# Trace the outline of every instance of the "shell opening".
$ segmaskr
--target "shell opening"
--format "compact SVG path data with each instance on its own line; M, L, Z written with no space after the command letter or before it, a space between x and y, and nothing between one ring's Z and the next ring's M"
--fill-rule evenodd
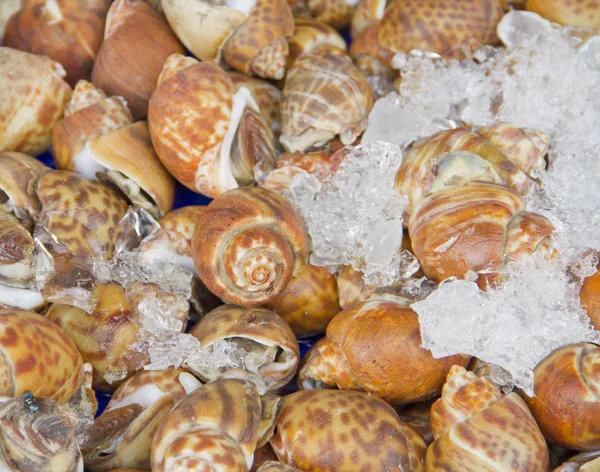
M241 11L248 16L251 10L256 4L257 0L224 0L223 5L230 8Z
M23 288L10 287L0 284L0 305L5 305L26 310L33 310L38 308L44 304L44 300L40 293L36 291Z
M116 401L111 401L105 411L109 411L135 404L140 405L144 410L168 394L159 389L155 384L147 384L140 387Z
M179 382L182 386L187 394L189 394L202 386L202 383L195 377L193 375L186 372L182 372L184 373L179 374L178 379Z
M81 151L74 156L73 161L73 170L78 174L89 180L97 180L97 173L104 173L107 169L97 161L94 154L90 148L90 142L88 142Z
M457 187L464 186L474 181L483 182L490 182L500 184L505 183L498 173L490 163L476 154L465 151L457 151L442 156L438 158L437 169L437 175L430 188L428 193L434 193L452 187Z
M100 180L105 182L107 181L118 187L125 196L131 201L132 205L143 209L147 211L155 218L159 219L162 215L155 200L143 189L131 179L121 172L113 170L107 170L105 174L96 175Z
M26 259L10 264L0 264L0 283L4 284L11 287L24 288L28 288L34 285L36 274L36 261L33 254Z

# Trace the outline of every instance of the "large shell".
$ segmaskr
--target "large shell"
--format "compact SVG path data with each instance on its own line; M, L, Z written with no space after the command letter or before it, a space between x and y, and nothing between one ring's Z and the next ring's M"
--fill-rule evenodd
M70 97L71 89L63 79L66 74L61 65L47 58L5 47L0 47L0 88L3 92L3 97L0 103L0 151L16 151L38 156L48 148L52 129L63 113L64 108Z
M136 120L147 116L148 102L155 88L158 77L168 57L172 54L183 54L183 48L169 27L163 16L158 13L144 0L118 0L111 5L107 18L105 37L97 56L92 73L92 81L94 85L112 95L123 96Z
M354 472L358 470L370 470L384 472L400 471L423 472L423 459L426 447L423 439L416 429L400 421L394 410L381 399L361 392L326 390L313 390L297 392L284 397L274 436L270 442L279 458L289 465L305 470L329 472Z
M193 239L193 253L196 269L204 284L218 297L229 303L244 306L258 306L267 303L283 291L293 276L299 276L308 261L308 237L302 220L290 202L275 192L260 188L245 187L228 192L212 201L200 218Z
M314 146L321 146L339 134L342 144L351 144L366 128L368 115L373 103L373 95L370 85L362 73L355 67L347 56L336 54L304 54L298 58L288 72L281 102L282 128L281 142L289 152L302 152Z
M189 188L210 197L215 197L228 190L236 188L240 185L251 185L255 179L255 167L264 172L271 168L275 157L273 137L269 127L259 113L259 108L250 91L243 86L235 93L232 79L217 65L209 62L199 63L196 59L174 55L169 58L158 80L157 89L152 96L149 109L149 123L152 140L158 156L174 177Z
M212 311L191 329L190 333L198 339L202 347L210 351L220 342L230 343L231 348L239 352L240 359L234 359L243 365L235 365L263 378L266 390L276 390L288 383L294 376L300 360L299 346L291 329L276 313L262 308L242 308L231 305L224 305ZM188 361L188 365L205 381L215 380L228 369L225 366L221 367L196 365Z
M107 0L57 0L50 2L43 0L23 0L20 10L8 21L2 42L6 46L40 55L46 56L62 64L67 73L66 81L73 87L80 79L90 79L96 54L99 49L104 36L105 21L111 1Z
M313 346L306 357L300 371L298 382L301 388L327 388L336 387L347 390L362 390L381 397L391 404L400 405L429 399L440 393L446 376L453 365L467 366L470 358L459 355L435 359L428 350L422 348L417 314L409 308L390 301L370 301L354 305L338 314L327 326L327 337Z
M442 393L442 398L432 405L431 420L435 441L427 450L426 463L426 470L431 472L452 470L457 471L468 471L475 470L483 472L512 471L548 471L548 449L541 432L523 400L515 392L503 397L493 382L485 377L480 378L461 367L454 366L450 372Z
M0 344L1 348L0 365L1 373L0 396L18 396L29 390L36 396L53 399L59 403L68 402L78 391L84 381L83 360L75 345L63 331L42 316L32 312L14 309L0 311Z
M566 0L527 0L526 5L526 9L536 13L554 23L578 27L600 27L600 4L594 0L584 0L573 2Z

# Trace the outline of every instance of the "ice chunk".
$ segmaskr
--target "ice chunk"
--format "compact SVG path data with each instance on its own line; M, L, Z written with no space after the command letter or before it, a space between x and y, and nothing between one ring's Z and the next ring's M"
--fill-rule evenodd
M298 175L292 182L292 199L304 218L312 241L313 252L311 258L311 264L328 267L332 271L338 270L341 265L352 265L355 269L363 272L365 283L370 286L380 286L391 285L403 276L410 276L414 272L406 273L401 269L414 270L414 260L403 264L402 239L402 215L408 200L394 190L394 177L401 163L402 155L399 147L391 143L375 142L351 148L334 175L320 186L308 176Z
M529 394L533 393L533 368L555 349L569 344L581 342L600 342L600 334L591 328L587 317L580 307L579 296L580 285L569 276L564 264L559 261L548 261L537 255L525 261L509 264L506 271L507 280L501 287L482 292L473 280L447 280L425 300L414 303L411 307L418 313L423 347L429 349L436 358L462 353L475 356L485 362L497 365L507 371L516 385L522 388Z

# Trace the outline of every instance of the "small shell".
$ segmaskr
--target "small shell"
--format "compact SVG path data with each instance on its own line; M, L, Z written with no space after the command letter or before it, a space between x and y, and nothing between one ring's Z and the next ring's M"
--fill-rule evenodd
M370 85L364 76L352 63L348 57L336 54L304 54L296 60L288 73L281 100L282 132L280 140L289 152L302 152L314 146L321 146L339 134L343 144L351 144L366 128L368 115L373 104L373 95Z
M558 23L564 25L579 27L600 27L600 4L594 0L586 0L578 1L574 3L567 0L527 0L526 5L526 10L534 12L554 23Z
M297 58L304 54L318 53L345 54L347 48L346 43L342 36L333 28L322 22L311 18L300 17L295 19L295 30L293 35L288 41L290 53L288 59L288 69L294 63Z
M275 192L260 188L245 187L228 192L212 201L199 219L193 239L193 251L195 266L202 281L214 294L226 302L242 306L258 306L267 303L283 291L293 276L299 276L308 261L308 238L303 222L295 209L289 201Z
M235 93L233 81L218 65L207 62L200 63L194 59L174 54L169 58L159 78L157 88L151 98L148 117L152 140L159 158L175 178L192 190L213 198L228 190L236 188L240 185L251 185L255 179L255 169L265 172L272 167L275 156L273 137L269 127L259 113L259 109L250 91L243 86Z
M294 376L300 360L299 347L293 332L284 320L272 311L260 308L242 308L231 305L225 305L212 311L193 327L190 333L197 338L204 349L211 350L217 341L223 341L233 344L232 348L244 351L241 361L243 365L238 366L262 377L268 390L274 391L287 384ZM205 367L193 364L188 361L189 367L205 381L215 380L226 371L226 367L217 369L213 366Z
M92 73L92 81L94 85L112 95L118 95L125 99L136 121L147 116L148 102L156 86L156 82L166 60L171 54L183 54L184 50L162 15L157 12L144 0L117 0L111 5L107 18L105 36L97 56Z
M388 1L386 0L361 0L354 12L351 22L351 35L353 39L357 37L362 30L373 23L378 23L383 17Z
M0 88L3 92L3 98L0 102L0 151L17 151L36 156L42 153L49 147L52 128L61 117L65 106L71 96L71 89L63 79L66 74L61 65L45 57L31 54L0 46Z
M110 0L55 0L51 2L43 0L23 0L21 9L8 21L2 42L5 46L45 56L62 64L67 73L67 82L73 87L80 79L90 79L95 58L104 36L105 19L111 4Z

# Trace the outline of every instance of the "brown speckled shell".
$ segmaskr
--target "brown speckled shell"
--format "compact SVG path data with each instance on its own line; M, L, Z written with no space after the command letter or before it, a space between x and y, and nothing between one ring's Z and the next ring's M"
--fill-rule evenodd
M515 392L503 397L497 387L487 378L480 378L460 367L456 366L451 369L440 400L432 406L431 421L436 441L427 449L426 470L431 472L454 471L476 472L519 471L523 472L548 470L548 449L540 430L524 402Z
M222 379L205 385L184 397L170 413L157 432L153 440L151 462L153 472L166 472L178 470L210 470L209 465L216 471L245 472L251 467L253 454L257 444L261 413L261 405L258 393L254 385L247 381L234 379ZM209 464L203 466L203 461Z
M195 266L202 281L215 295L229 303L244 306L258 306L267 303L283 291L293 276L298 276L307 264L308 256L308 239L303 222L293 206L287 199L272 191L256 187L243 187L226 193L212 201L199 219L193 239L193 253Z
M302 273L297 277L292 279L283 292L268 303L265 307L277 313L286 321L297 336L308 336L324 332L329 322L341 309L338 302L338 294L336 277L325 268L308 264Z
M135 119L141 119L147 115L148 103L164 64L171 54L183 54L184 49L162 15L157 12L144 0L118 0L111 5L107 18L105 38L98 52L92 73L92 83L112 95L122 96L126 101Z
M341 29L347 26L351 21L354 10L354 6L348 4L347 0L306 0L306 4L305 6L313 17L318 21L337 29Z
M595 0L527 0L526 5L526 9L536 13L552 22L577 27L600 27L600 4Z
M600 329L600 273L597 266L596 272L584 280L580 293L580 298L581 304L591 321L592 326L596 329Z
M415 49L431 51L447 57L460 57L461 52L460 46L473 42L484 44L497 44L496 28L503 15L502 0L434 0L426 2L419 0L404 0L395 2L387 8L382 19L379 34L379 41L382 46L395 52L408 52Z
M328 325L326 338L314 345L306 356L300 371L298 382L300 387L307 387L311 379L319 381L326 387L337 387L341 389L362 390L380 397L392 404L398 405L427 400L440 393L447 374L453 365L467 365L471 358L459 355L435 359L429 351L421 348L421 339L417 314L409 308L390 301L369 301L354 305L338 314Z
M402 423L393 409L381 399L361 392L326 390L300 391L284 397L275 433L271 443L278 456L283 462L306 471L337 472L355 472L359 470L369 470L381 472L403 471L424 472L423 459L426 447L423 439L413 426Z
M71 89L63 79L65 72L61 65L43 56L38 56L6 47L0 47L0 87L3 97L0 101L0 151L16 151L36 156L44 152L50 145L52 128L63 115L64 108L71 95Z
M0 364L2 372L0 386L0 396L20 396L26 391L31 391L35 396L49 398L62 404L68 402L79 390L84 380L83 363L82 358L75 345L63 331L44 317L32 312L12 309L0 311Z
M46 0L24 0L20 10L8 21L2 42L5 46L49 57L63 65L67 73L66 81L73 87L80 79L90 79L95 57L104 36L105 21L111 1L107 0L57 0L54 7L61 13L58 18L54 16L51 9L45 7Z
M561 348L553 352L534 369L534 389L535 397L524 397L545 436L551 443L570 449L585 451L600 449L600 348L592 344L576 344Z

